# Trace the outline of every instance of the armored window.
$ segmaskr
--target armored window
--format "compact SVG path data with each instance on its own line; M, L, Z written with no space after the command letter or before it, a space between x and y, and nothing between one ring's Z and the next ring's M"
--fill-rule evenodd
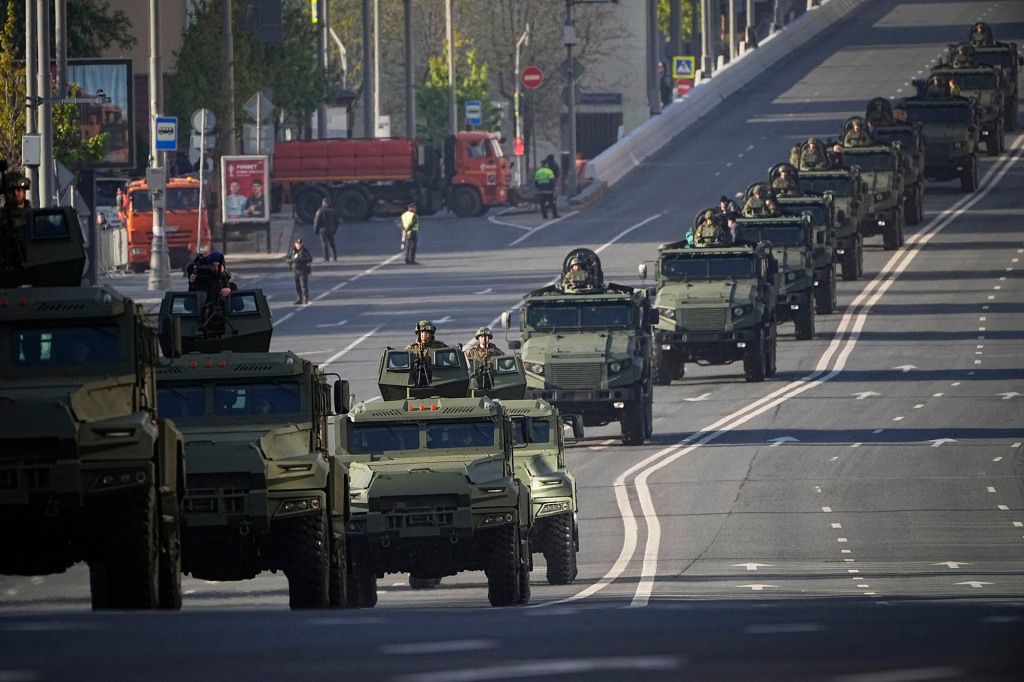
M519 445L530 443L546 443L550 442L551 433L550 424L547 420L540 419L536 420L526 417L519 417L514 420L514 431L515 443Z
M716 258L708 260L709 274L713 279L731 277L739 277L743 278L755 276L754 262L751 258L743 257L732 257L730 258Z
M750 241L765 241L770 243L774 246L802 246L806 244L806 234L803 228L797 227L783 226L747 225L742 225L744 238ZM733 267L736 263L729 263Z
M59 209L38 209L27 214L30 224L30 233L33 239L45 239L64 238L69 236L71 227L68 223L64 212Z
M205 390L203 386L173 386L163 385L158 388L158 413L161 418L180 419L191 417L199 417L205 415Z
M257 303L255 292L234 292L229 296L231 313L233 316L254 315L259 315L259 307Z
M439 350L434 353L434 363L436 367L443 368L459 367L458 355L458 351L454 349L451 350Z
M660 264L662 276L670 280L705 279L708 273L706 259L701 258L683 257L676 258L666 258L661 260Z
M516 363L515 358L511 356L501 356L494 359L495 370L499 373L505 374L506 373L517 373L518 369Z
M574 305L537 305L527 308L527 324L531 327L539 329L568 328L575 328L578 323L578 308Z
M116 325L99 325L94 327L78 326L15 329L11 333L11 364L15 366L44 366L73 368L76 373L91 372L98 366L118 362L121 358L121 347L119 329Z
M581 327L619 327L629 325L631 320L631 306L621 303L607 303L598 305L581 306Z
M351 428L348 449L351 454L369 454L390 451L417 450L419 446L419 427L414 424L353 424Z
M427 444L427 449L436 449L474 447L488 447L493 446L495 441L494 426L492 422L488 420L483 421L461 422L447 422L429 423L426 428Z
M198 314L198 308L197 295L193 293L176 293L171 295L170 315L193 316Z
M859 153L847 152L846 164L851 166L856 165L863 171L893 171L895 164L893 157L888 153Z
M386 369L392 371L409 371L411 364L411 354L407 351L388 351L386 357Z

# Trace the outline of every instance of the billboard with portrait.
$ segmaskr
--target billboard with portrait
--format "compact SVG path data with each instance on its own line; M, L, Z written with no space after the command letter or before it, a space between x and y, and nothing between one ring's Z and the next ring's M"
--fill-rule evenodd
M98 94L103 94L103 101L76 104L79 110L82 136L88 138L103 133L108 133L107 154L95 167L109 168L135 167L135 132L132 93L132 61L128 59L68 59L68 83L78 87L78 98L95 98Z
M243 156L221 156L221 216L223 224L236 223L264 223L269 221L269 203L266 192L269 186L269 170L268 155L247 155Z

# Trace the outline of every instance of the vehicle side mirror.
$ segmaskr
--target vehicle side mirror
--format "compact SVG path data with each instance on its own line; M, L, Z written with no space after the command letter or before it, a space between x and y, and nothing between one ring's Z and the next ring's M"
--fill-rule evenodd
M349 413L350 401L351 396L349 382L343 379L340 379L333 384L334 409L335 414L341 415Z
M639 276L641 281L645 281L647 276L647 267L646 263L640 263L638 267Z
M501 313L501 322L503 329L507 332L509 331L511 322L511 311L506 310Z

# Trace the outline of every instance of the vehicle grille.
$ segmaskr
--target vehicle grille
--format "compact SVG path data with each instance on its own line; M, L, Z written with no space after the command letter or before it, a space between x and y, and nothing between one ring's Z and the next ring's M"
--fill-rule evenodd
M20 490L27 491L52 489L54 482L55 459L50 457L42 457L30 455L24 457L0 459L0 490Z
M560 388L587 388L597 386L602 383L604 366L604 362L564 362L551 358L545 368L548 386Z
M245 509L245 499L253 487L249 475L232 474L228 475L203 474L201 475L188 475L188 493L183 505L184 513L243 513Z
M441 527L454 525L456 512L459 508L460 500L458 495L433 495L429 496L404 497L382 497L376 507L385 514L387 530L420 527ZM463 502L468 506L468 499Z
M704 330L723 330L728 321L727 316L729 311L728 307L721 306L710 308L683 308L680 315L679 328L687 330L695 331Z

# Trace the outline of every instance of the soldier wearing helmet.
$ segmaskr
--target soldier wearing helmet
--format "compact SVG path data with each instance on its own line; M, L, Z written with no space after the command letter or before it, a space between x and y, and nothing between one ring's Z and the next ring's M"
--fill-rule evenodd
M481 327L477 330L476 337L477 345L471 347L465 351L466 357L471 360L477 360L486 361L489 357L506 355L506 353L495 344L491 342L493 334L490 328L486 327Z
M991 27L985 22L978 22L972 26L969 35L969 42L974 46L992 46L994 43Z
M864 120L858 117L854 117L849 120L849 125L845 133L843 144L844 147L864 147L871 146L872 142L871 138L865 128Z
M417 341L407 345L405 350L414 350L422 357L427 356L427 350L431 348L442 348L448 345L434 338L436 331L436 326L428 320L422 320L417 323L415 330L417 337Z
M589 288L590 284L590 276L586 269L582 260L578 257L572 257L569 262L569 269L564 272L561 284L561 288L566 291L577 291Z
M30 187L30 181L22 175L13 174L6 177L5 196L5 201L3 205L3 219L0 225L2 232L0 236L0 261L6 265L20 264L25 260L21 245L21 236L25 223L24 212L32 206L26 196L27 191Z
M799 170L828 170L831 166L829 161L820 141L815 138L811 138L801 146L801 150L799 156Z

